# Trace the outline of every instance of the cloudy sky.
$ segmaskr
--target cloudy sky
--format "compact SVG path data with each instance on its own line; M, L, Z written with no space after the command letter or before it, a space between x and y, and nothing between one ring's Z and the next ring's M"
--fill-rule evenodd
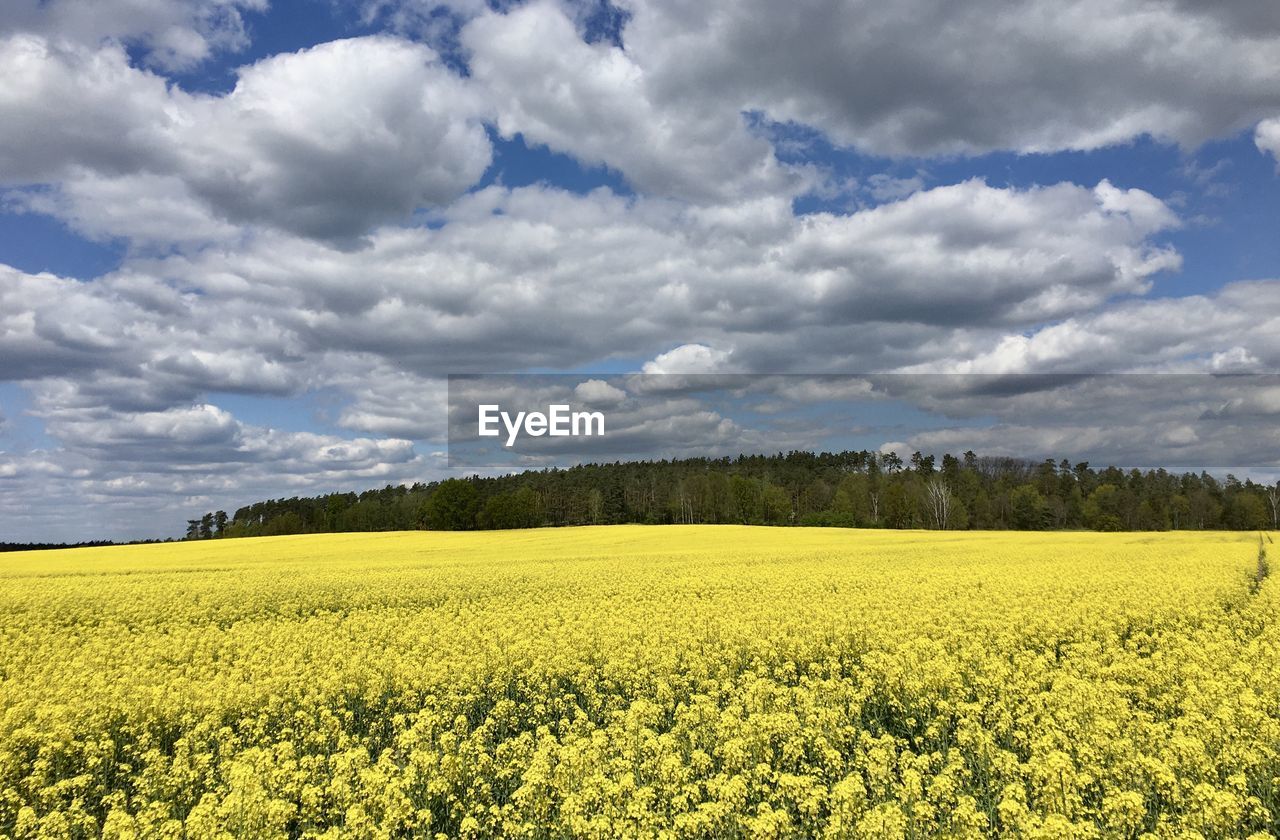
M187 516L266 498L445 476L444 374L472 372L675 373L949 373L1274 372L1280 369L1280 8L1273 0L901 0L498 2L452 0L6 0L0 7L0 540L178 535ZM904 442L960 448L969 442L1083 449L1083 420L1011 403L992 431L936 430ZM1241 405L1274 427L1280 393L1196 407L1198 418ZM784 445L794 441L744 429L742 441ZM1169 410L1143 398L1153 423Z

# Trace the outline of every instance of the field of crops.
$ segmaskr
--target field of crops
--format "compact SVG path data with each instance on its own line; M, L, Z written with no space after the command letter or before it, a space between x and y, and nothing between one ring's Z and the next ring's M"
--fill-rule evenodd
M11 837L989 837L1273 837L1280 827L1280 602L1276 579L1259 575L1259 535L892 532L711 526L623 527L503 532L322 535L0 555L0 835Z

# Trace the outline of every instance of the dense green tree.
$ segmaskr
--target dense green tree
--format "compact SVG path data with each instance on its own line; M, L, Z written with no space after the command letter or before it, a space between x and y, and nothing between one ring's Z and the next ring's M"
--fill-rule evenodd
M916 527L916 504L911 491L906 483L901 481L897 481L890 484L884 495L884 521L890 528L909 528Z
M731 502L735 515L735 521L741 524L752 524L762 521L761 502L761 489L758 483L743 475L734 474L730 479L730 492Z
M1009 495L1010 522L1013 527L1020 530L1040 530L1048 527L1050 516L1049 505L1034 484L1023 484L1013 489Z
M425 510L426 526L433 530L468 530L476 527L476 519L480 506L479 494L473 482L461 479L449 479L440 483L428 499Z
M832 508L835 513L857 525L869 525L873 523L871 511L871 482L868 475L857 473L846 476L842 479L833 497Z
M537 527L542 524L542 513L540 501L535 491L526 484L514 492L498 494L489 498L484 504L478 518L479 527L493 529L513 529ZM599 498L603 503L603 494Z
M790 497L784 488L771 483L765 483L761 495L761 509L763 521L767 524L774 525L784 525L789 523L793 514L793 510Z
M295 511L287 511L281 515L267 522L262 529L262 536L275 536L308 532L300 516Z
M1267 528L1269 523L1269 516L1262 498L1250 493L1237 492L1231 499L1226 515L1227 525L1231 528L1245 530L1259 530Z
M1122 521L1119 515L1120 504L1118 488L1112 484L1103 484L1098 486L1093 490L1085 501L1083 507L1083 515L1085 524L1098 530L1109 531L1122 530Z

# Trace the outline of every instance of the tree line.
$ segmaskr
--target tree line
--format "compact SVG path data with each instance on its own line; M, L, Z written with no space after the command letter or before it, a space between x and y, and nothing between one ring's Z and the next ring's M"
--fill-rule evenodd
M435 530L503 529L594 524L744 524L900 528L1023 530L1075 529L1134 531L1277 528L1280 511L1280 487L1202 473L1091 467L1087 462L1031 461L1016 458L943 455L940 461L918 452L906 460L893 453L861 451L822 453L795 451L786 454L591 464L491 477L476 476L365 491L260 501L238 509L231 517L219 510L188 521L186 539L334 532L428 529Z
M28 542L30 543L0 542L0 553L22 551L47 550L79 548L153 544L173 541L172 537L165 539L146 539L121 542L109 540L93 540L74 543Z

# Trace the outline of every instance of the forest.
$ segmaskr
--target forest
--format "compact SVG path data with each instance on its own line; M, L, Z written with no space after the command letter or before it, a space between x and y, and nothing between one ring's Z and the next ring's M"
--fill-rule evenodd
M786 454L591 464L497 476L473 476L423 484L254 502L233 512L215 511L187 521L186 539L355 531L504 529L597 524L744 524L852 527L1011 530L1089 529L1103 531L1136 531L1276 528L1280 504L1280 486L1201 473L1091 467L1087 462L1033 461L1004 457L912 455L908 461L895 454L864 451L825 453L794 451Z

